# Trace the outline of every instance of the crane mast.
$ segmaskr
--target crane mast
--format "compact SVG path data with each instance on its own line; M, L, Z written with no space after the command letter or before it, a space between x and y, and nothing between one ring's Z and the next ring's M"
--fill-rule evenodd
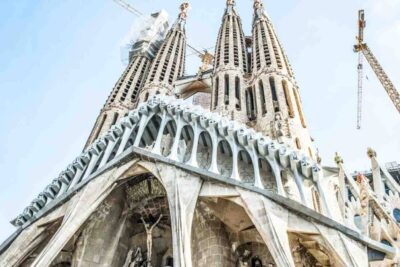
M367 60L367 61L378 78L389 97L400 114L400 95L387 75L370 49L364 41L364 30L366 26L365 15L364 10L359 10L358 15L358 30L357 43L354 47L354 52L358 53L358 90L357 95L358 99L357 114L357 129L361 129L362 107L363 79L363 55Z

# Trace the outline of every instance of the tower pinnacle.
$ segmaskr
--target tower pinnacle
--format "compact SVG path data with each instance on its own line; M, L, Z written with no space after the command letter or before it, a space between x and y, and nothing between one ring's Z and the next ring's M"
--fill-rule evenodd
M268 17L265 11L263 4L261 0L254 0L254 6L253 4L254 12L254 21L261 18L268 18Z
M190 6L188 1L184 1L180 6L180 10L179 19L184 20L186 20L187 17L187 13Z
M187 13L189 8L189 3L185 0L180 6L180 12L175 23L169 31L156 56L152 63L143 89L140 93L139 102L147 101L148 98L157 94L164 95L173 95L173 83L184 74L186 51L186 42L185 25L187 17Z

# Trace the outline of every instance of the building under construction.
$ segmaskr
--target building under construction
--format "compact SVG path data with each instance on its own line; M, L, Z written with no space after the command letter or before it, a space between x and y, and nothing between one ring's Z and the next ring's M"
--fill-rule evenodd
M94 125L83 152L69 165L22 211L11 222L17 229L0 247L0 266L51 266L196 267L274 267L302 267L317 266L362 267L400 266L400 202L399 165L387 166L380 164L376 152L370 148L365 159L371 161L371 171L355 175L347 170L343 159L337 154L335 167L323 166L314 146L301 102L300 91L287 55L261 0L254 0L247 10L253 13L252 29L244 29L234 0L227 0L218 32L214 54L198 52L204 62L195 75L184 75L187 43L185 26L188 18L189 2L182 3L176 21L169 27L163 12L153 14L149 26L142 31L129 56L129 63L112 90ZM370 54L360 37L357 52ZM117 0L121 5L137 14L142 14L123 1ZM245 30L252 33L246 38ZM384 89L389 84L383 81Z

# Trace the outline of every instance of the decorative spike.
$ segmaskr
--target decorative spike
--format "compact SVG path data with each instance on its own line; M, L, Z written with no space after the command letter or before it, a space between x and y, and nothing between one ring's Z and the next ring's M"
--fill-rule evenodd
M345 163L344 162L342 158L337 151L336 153L335 151L335 155L334 160L337 165Z
M187 13L190 6L190 5L188 1L184 1L180 6L180 10L179 19L180 19L185 21L187 18Z
M368 148L367 153L367 154L369 158L373 158L377 156L377 155L376 151L371 148Z

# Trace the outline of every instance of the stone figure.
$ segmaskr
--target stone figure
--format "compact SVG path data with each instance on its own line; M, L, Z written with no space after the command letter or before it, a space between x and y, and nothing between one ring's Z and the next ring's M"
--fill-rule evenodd
M147 243L146 241L147 247L147 267L151 267L152 248L152 232L154 228L160 221L162 217L162 215L161 213L159 217L157 220L154 224L150 226L150 224L145 222L145 221L142 216L141 219L145 228L147 236Z
M241 253L238 251L237 242L234 242L232 245L232 250L236 256L237 258L236 267L249 267L248 262L251 255L251 252L248 250L244 249Z
M279 111L275 115L274 121L273 124L273 133L275 137L278 141L279 143L283 143L282 137L284 136L283 127L284 127L282 117Z
M126 260L123 266L124 267L142 267L143 259L142 253L140 247L138 247L133 257L132 258L133 253L133 249L130 249L127 256Z

